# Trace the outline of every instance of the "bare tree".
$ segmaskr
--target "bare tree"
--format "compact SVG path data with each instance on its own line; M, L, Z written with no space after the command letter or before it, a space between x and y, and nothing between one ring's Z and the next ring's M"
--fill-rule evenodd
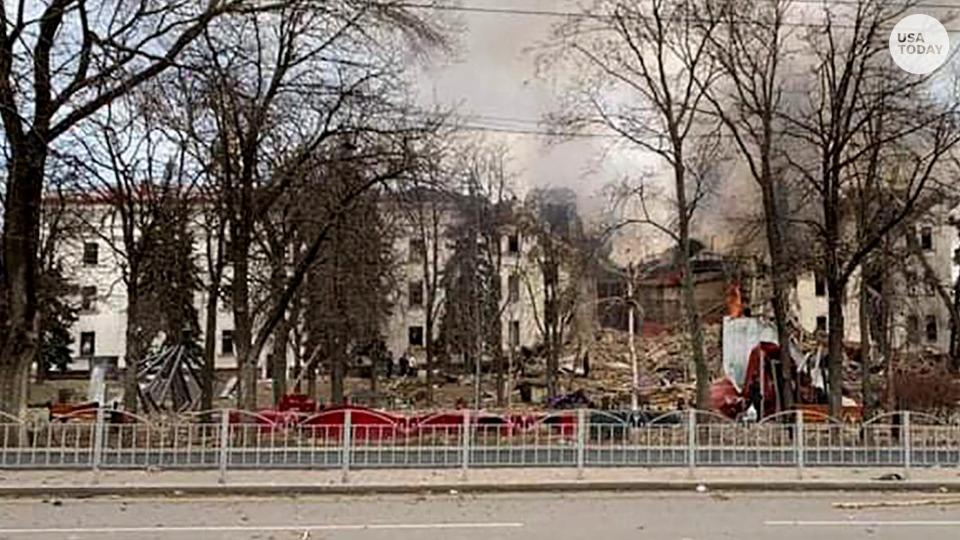
M438 321L442 318L443 302L441 283L444 245L447 240L445 233L453 214L451 207L454 203L450 194L433 178L427 183L414 182L406 191L396 195L405 222L410 230L409 261L405 260L400 264L415 262L419 264L423 296L424 330L424 342L427 404L433 403L433 374L436 362L437 334ZM437 167L431 167L429 171L444 174Z
M305 306L302 313L304 328L308 340L326 362L331 378L331 403L344 403L346 394L345 382L350 359L365 355L371 358L371 369L376 369L376 357L379 352L380 330L388 312L387 296L388 282L386 278L391 235L385 231L380 209L382 188L367 189L345 209L341 201L349 193L367 181L362 161L350 159L353 150L345 150L344 160L331 162L316 172L326 178L312 194L303 193L299 215L299 227L308 231L327 228L323 255L317 259L306 276L304 287Z
M494 362L496 405L501 408L505 403L505 385L506 367L503 342L503 315L515 298L511 298L509 274L506 281L508 289L505 295L503 289L504 269L510 267L506 261L506 252L511 248L503 242L519 230L517 203L511 189L511 176L508 163L509 152L506 146L479 142L476 148L466 154L465 159L458 168L475 194L484 204L479 215L479 230L485 241L481 242L482 257L490 268L494 282L488 289L486 302L491 304L493 317L485 324L484 331L489 337L484 343L490 347ZM521 257L519 246L515 256Z
M809 97L793 103L782 116L788 136L795 142L785 154L793 171L806 183L813 214L802 220L815 240L827 287L830 412L835 416L840 413L843 377L844 301L852 276L892 230L915 214L916 204L945 165L946 159L958 141L956 101L938 102L929 99L928 78L911 76L895 67L887 52L888 30L911 6L874 0L858 0L852 3L825 7L821 13L823 23L807 33L804 41L813 60L807 73L791 89ZM895 179L894 187L884 193L895 195L880 207L868 206L870 213L863 223L871 223L868 230L859 230L847 209L857 204L857 198L874 196L865 187L881 185Z
M369 128L390 132L392 124L377 124L371 119L394 113L398 95L397 50L389 47L402 39L417 46L441 43L443 38L435 27L401 7L371 2L344 1L316 6L305 4L288 6L269 14L252 14L229 18L206 34L207 49L200 61L208 73L214 113L222 133L224 165L222 172L231 244L229 259L232 271L231 304L234 313L236 353L241 373L238 401L244 408L255 408L256 370L260 353L284 315L287 305L317 255L330 227L321 228L318 236L308 241L299 266L289 274L276 302L267 308L260 326L256 329L251 294L251 256L257 224L266 219L275 203L302 174L304 169L336 135L362 132ZM345 208L368 188L400 171L395 167L389 173L379 172L343 200Z
M156 332L162 331L157 320L158 305L148 310L150 291L160 284L149 281L148 270L163 262L157 259L157 239L168 231L161 230L171 225L168 209L173 205L191 204L193 179L184 166L183 147L165 131L151 102L149 87L144 85L140 90L117 100L89 119L70 154L61 154L61 159L68 160L77 171L76 200L69 206L75 220L83 224L85 234L100 240L117 262L126 296L124 407L135 412L138 406L138 367Z
M792 271L790 242L788 230L789 202L785 194L789 188L785 161L782 156L784 136L780 118L782 111L786 79L792 59L789 42L792 33L787 20L792 0L775 0L760 2L737 0L710 0L704 3L704 21L700 23L706 27L710 54L721 68L722 79L713 82L697 80L712 111L720 120L759 189L761 197L765 237L771 264L772 304L779 342L784 352L781 356L784 386L780 394L784 409L792 409L794 394L792 357L787 353L791 337L789 322L789 296L792 285ZM710 25L717 25L715 31L709 31Z
M555 397L559 390L558 385L559 357L580 303L580 280L585 278L583 262L593 254L584 249L585 239L582 222L577 211L576 194L565 188L534 190L527 196L519 220L519 230L526 245L526 254L534 262L528 267L518 266L515 270L524 282L533 316L545 348L547 393L550 398Z
M570 97L571 106L558 116L570 127L598 125L618 135L624 144L659 157L669 166L672 183L671 208L668 219L659 219L647 211L637 218L628 218L622 225L641 224L653 227L675 242L683 281L683 301L687 330L690 334L697 377L697 405L703 409L709 405L709 374L704 355L704 340L700 315L695 302L691 258L691 226L697 209L707 194L711 172L703 167L718 157L714 153L712 117L703 113L706 89L712 85L719 71L710 50L711 36L718 26L718 20L704 25L698 14L698 3L687 0L648 0L641 2L600 0L574 20L555 27L553 37L560 43L558 53L581 64L580 77ZM650 189L645 182L632 191L642 209L647 208Z
M25 406L27 374L37 346L35 319L37 312L37 260L41 198L48 157L52 148L70 135L78 125L93 114L168 69L213 20L229 11L249 7L244 0L213 0L201 3L191 2L160 3L149 0L52 0L46 3L18 1L0 4L0 112L8 151L3 238L3 328L0 352L0 410L16 414Z

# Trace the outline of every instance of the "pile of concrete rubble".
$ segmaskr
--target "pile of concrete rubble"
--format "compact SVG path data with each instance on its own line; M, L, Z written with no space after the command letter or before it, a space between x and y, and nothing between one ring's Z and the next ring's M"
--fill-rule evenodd
M676 331L650 336L636 336L635 340L639 370L639 395L642 404L653 409L664 410L674 409L679 403L690 404L695 401L695 375L689 338L685 332ZM595 403L615 407L629 404L632 385L632 370L629 351L629 334L620 331L605 329L598 332L595 342L589 348L589 377L577 380L576 384L585 391ZM720 324L704 326L704 349L712 380L721 375Z

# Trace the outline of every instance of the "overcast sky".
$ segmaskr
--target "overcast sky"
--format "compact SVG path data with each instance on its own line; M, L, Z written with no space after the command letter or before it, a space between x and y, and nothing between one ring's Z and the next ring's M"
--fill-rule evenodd
M510 131L544 131L545 127L537 124L543 115L555 110L557 90L550 81L536 77L534 62L536 53L530 50L547 37L551 25L559 19L544 16L492 13L458 13L457 18L464 28L458 43L459 51L452 59L439 63L421 74L419 84L421 101L428 106L435 104L456 108L467 125ZM521 195L532 187L551 185L569 187L577 190L582 205L589 206L608 176L588 172L597 164L596 155L604 148L604 140L582 139L558 145L539 135L484 132L487 139L505 141L510 149L515 171L519 174L517 189ZM470 0L470 5L553 11L560 6L575 7L572 3L559 0Z

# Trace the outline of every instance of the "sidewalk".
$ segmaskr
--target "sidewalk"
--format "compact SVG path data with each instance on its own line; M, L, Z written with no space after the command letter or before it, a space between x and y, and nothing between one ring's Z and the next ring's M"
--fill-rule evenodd
M960 469L912 469L909 479L879 480L885 474L904 474L903 469L806 469L801 480L795 468L698 468L692 478L686 468L647 469L629 468L585 469L581 478L575 469L505 469L470 469L464 478L462 470L350 470L345 483L342 471L269 470L265 471L230 471L222 485L217 471L102 471L96 475L90 471L26 471L0 470L0 497L21 496L68 496L269 495L313 495L401 493L584 491L683 491L698 489L752 491L934 491L960 492Z

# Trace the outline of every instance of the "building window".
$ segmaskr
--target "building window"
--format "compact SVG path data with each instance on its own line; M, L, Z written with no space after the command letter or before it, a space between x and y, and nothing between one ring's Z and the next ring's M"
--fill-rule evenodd
M928 343L936 343L938 340L938 324L937 317L933 315L928 315L926 319L925 334L926 332L926 339Z
M921 227L920 236L920 242L921 248L925 251L933 251L933 236L932 227L928 226Z
M910 344L919 344L920 336L919 321L918 317L914 315L910 315L907 319L907 339Z
M95 332L90 331L88 332L81 332L80 337L80 356L85 357L91 357L95 355Z
M519 321L514 320L510 321L509 330L509 343L511 347L518 347L520 343L520 325Z
M233 330L223 330L221 334L221 355L230 355L234 354Z
M424 346L424 334L422 326L412 326L408 328L408 341L410 346Z
M410 239L409 244L409 262L422 262L425 251L425 242L421 239Z
M827 294L826 278L820 273L816 272L814 273L815 295L817 297L825 297Z
M519 254L520 250L520 239L518 233L512 233L507 236L507 250L509 254Z
M519 301L520 293L520 287L519 276L514 273L508 276L508 301L512 303Z
M903 276L905 286L906 294L911 297L920 295L920 285L918 276L913 272L909 270L905 270Z
M89 242L84 244L83 251L83 262L84 266L96 266L99 262L99 245L94 242Z
M827 331L827 316L818 316L816 319L816 331L823 333Z
M85 286L81 288L81 311L87 312L94 311L96 307L97 288L94 286Z
M422 307L424 304L424 285L422 280L418 280L416 281L412 281L408 283L408 303L410 307Z

